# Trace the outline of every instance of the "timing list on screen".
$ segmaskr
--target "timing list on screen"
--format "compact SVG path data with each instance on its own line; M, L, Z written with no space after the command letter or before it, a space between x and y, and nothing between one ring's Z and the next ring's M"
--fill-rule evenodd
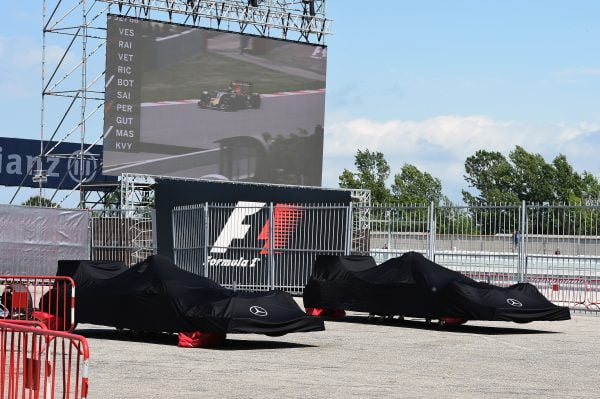
M108 15L108 36L106 54L105 105L104 138L105 151L137 152L140 141L140 74L138 68L138 56L136 50L140 43L138 39L139 33L136 28L139 24L139 20Z

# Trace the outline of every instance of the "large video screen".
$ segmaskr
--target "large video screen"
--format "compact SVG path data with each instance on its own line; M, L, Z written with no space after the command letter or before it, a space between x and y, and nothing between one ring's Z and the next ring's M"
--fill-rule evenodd
M317 186L321 184L322 167L327 48L319 46L242 34L108 15L104 136L104 174L117 175L125 172L170 176Z

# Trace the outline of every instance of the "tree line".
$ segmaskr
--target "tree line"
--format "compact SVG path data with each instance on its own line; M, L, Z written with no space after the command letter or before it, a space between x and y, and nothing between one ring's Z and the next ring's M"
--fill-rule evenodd
M469 188L462 190L462 198L465 204L472 206L495 204L515 204L525 201L529 203L566 203L597 204L600 197L600 183L594 175L586 171L579 174L561 153L550 162L546 162L542 155L528 152L522 146L516 146L507 157L496 151L480 150L466 158L464 178ZM357 150L354 161L355 171L345 169L339 177L339 184L341 188L370 189L373 203L406 204L426 204L447 205L451 202L443 193L443 187L440 179L407 163L403 165L399 173L394 174L391 185L386 184L392 171L382 152L366 150Z

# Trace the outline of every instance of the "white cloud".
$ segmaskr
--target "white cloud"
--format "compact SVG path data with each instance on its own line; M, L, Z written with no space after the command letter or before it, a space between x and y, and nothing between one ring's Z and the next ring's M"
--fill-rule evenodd
M397 121L378 122L365 119L357 119L342 123L333 124L328 127L326 151L328 155L354 154L357 148L366 147L379 150L392 156L409 156L417 151L429 153L434 149L435 154L442 152L447 156L456 156L461 157L482 148L489 148L502 151L513 148L515 144L526 146L537 145L550 141L557 142L556 133L566 129L561 129L557 126L548 131L548 126L540 127L510 122L498 122L484 116L441 116L422 121ZM569 133L572 137L578 130Z
M344 168L353 169L354 156L358 148L382 152L392 167L392 174L400 170L404 163L413 164L441 179L446 193L454 200L460 200L460 190L467 188L464 178L464 162L466 158L481 149L499 151L506 155L517 145L524 147L527 151L542 154L548 162L560 153L564 153L577 171L587 170L595 174L600 173L600 166L592 154L600 151L600 124L582 123L571 125L546 124L542 125L496 121L488 117L477 115L473 116L441 116L421 121L410 121L396 120L381 122L365 119L350 119L344 122L332 123L326 129L325 143L324 184L328 186L336 186L338 182L337 178Z

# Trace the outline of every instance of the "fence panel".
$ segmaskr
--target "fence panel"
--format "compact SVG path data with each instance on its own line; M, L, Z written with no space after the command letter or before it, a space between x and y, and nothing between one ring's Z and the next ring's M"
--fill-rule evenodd
M0 276L0 319L28 321L42 321L50 330L65 331L73 331L75 324L75 285L73 280L69 277L45 276Z
M471 206L447 206L435 207L431 204L427 213L427 207L378 205L355 210L353 240L353 252L372 255L378 263L410 251L420 252L438 263L478 280L502 286L527 281L533 284L549 298L556 303L569 306L573 309L598 313L600 305L600 206L536 205L522 205ZM368 222L359 223L361 215L369 215Z
M88 375L89 353L88 345L85 338L77 335L61 332L49 331L45 329L43 324L28 323L28 326L22 323L0 322L0 397L10 399L41 398L85 399L88 393Z
M93 211L91 222L91 260L105 260L122 261L128 265L132 265L155 253L154 232L154 211L150 209L140 209L132 210L121 209L117 210L105 210Z
M344 255L347 251L347 243L348 237L346 225L351 224L351 212L347 206L333 205L280 205L274 206L274 220L298 220L298 227L292 232L286 227L278 229L275 223L269 225L273 240L273 245L270 249L273 253L273 264L274 288L285 290L293 294L301 294L312 272L312 268L317 255ZM293 233L293 237L289 237L289 233Z
M552 301L570 307L575 310L594 312L600 312L600 208L595 206L541 205L527 205L526 245L526 280L535 285Z
M278 288L293 293L301 293L311 273L314 260L318 254L345 254L349 249L347 243L349 230L345 227L352 222L349 207L336 205L316 205L270 204L254 202L240 202L236 204L208 204L176 208L173 212L174 250L176 263L185 270L211 278L226 287L247 290L266 290Z
M426 254L430 244L429 227L430 220L429 215L429 207L420 205L409 206L387 205L376 205L370 207L368 212L364 211L366 207L359 206L355 207L355 218L359 218L363 214L367 213L370 217L368 230L369 234L369 240L368 251L364 252L355 247L352 252L358 254L370 254L379 263L391 258L399 256L410 250Z
M518 282L521 268L521 255L523 246L521 240L521 207L516 206L485 206L477 207L455 206L444 206L436 208L434 222L435 240L434 261L447 267L460 272L476 280L503 286L510 285Z
M265 203L249 202L240 202L236 204L210 204L208 208L207 223L208 228L203 230L206 235L206 276L229 288L248 290L268 290L272 287L270 274L271 268L268 250L264 250L264 244L270 236L263 231L269 219L269 208Z
M206 231L207 226L205 219L208 208L203 205L194 205L190 206L175 208L172 212L173 240L174 262L181 268L188 271L202 276L206 276L207 272L204 267L207 252Z

